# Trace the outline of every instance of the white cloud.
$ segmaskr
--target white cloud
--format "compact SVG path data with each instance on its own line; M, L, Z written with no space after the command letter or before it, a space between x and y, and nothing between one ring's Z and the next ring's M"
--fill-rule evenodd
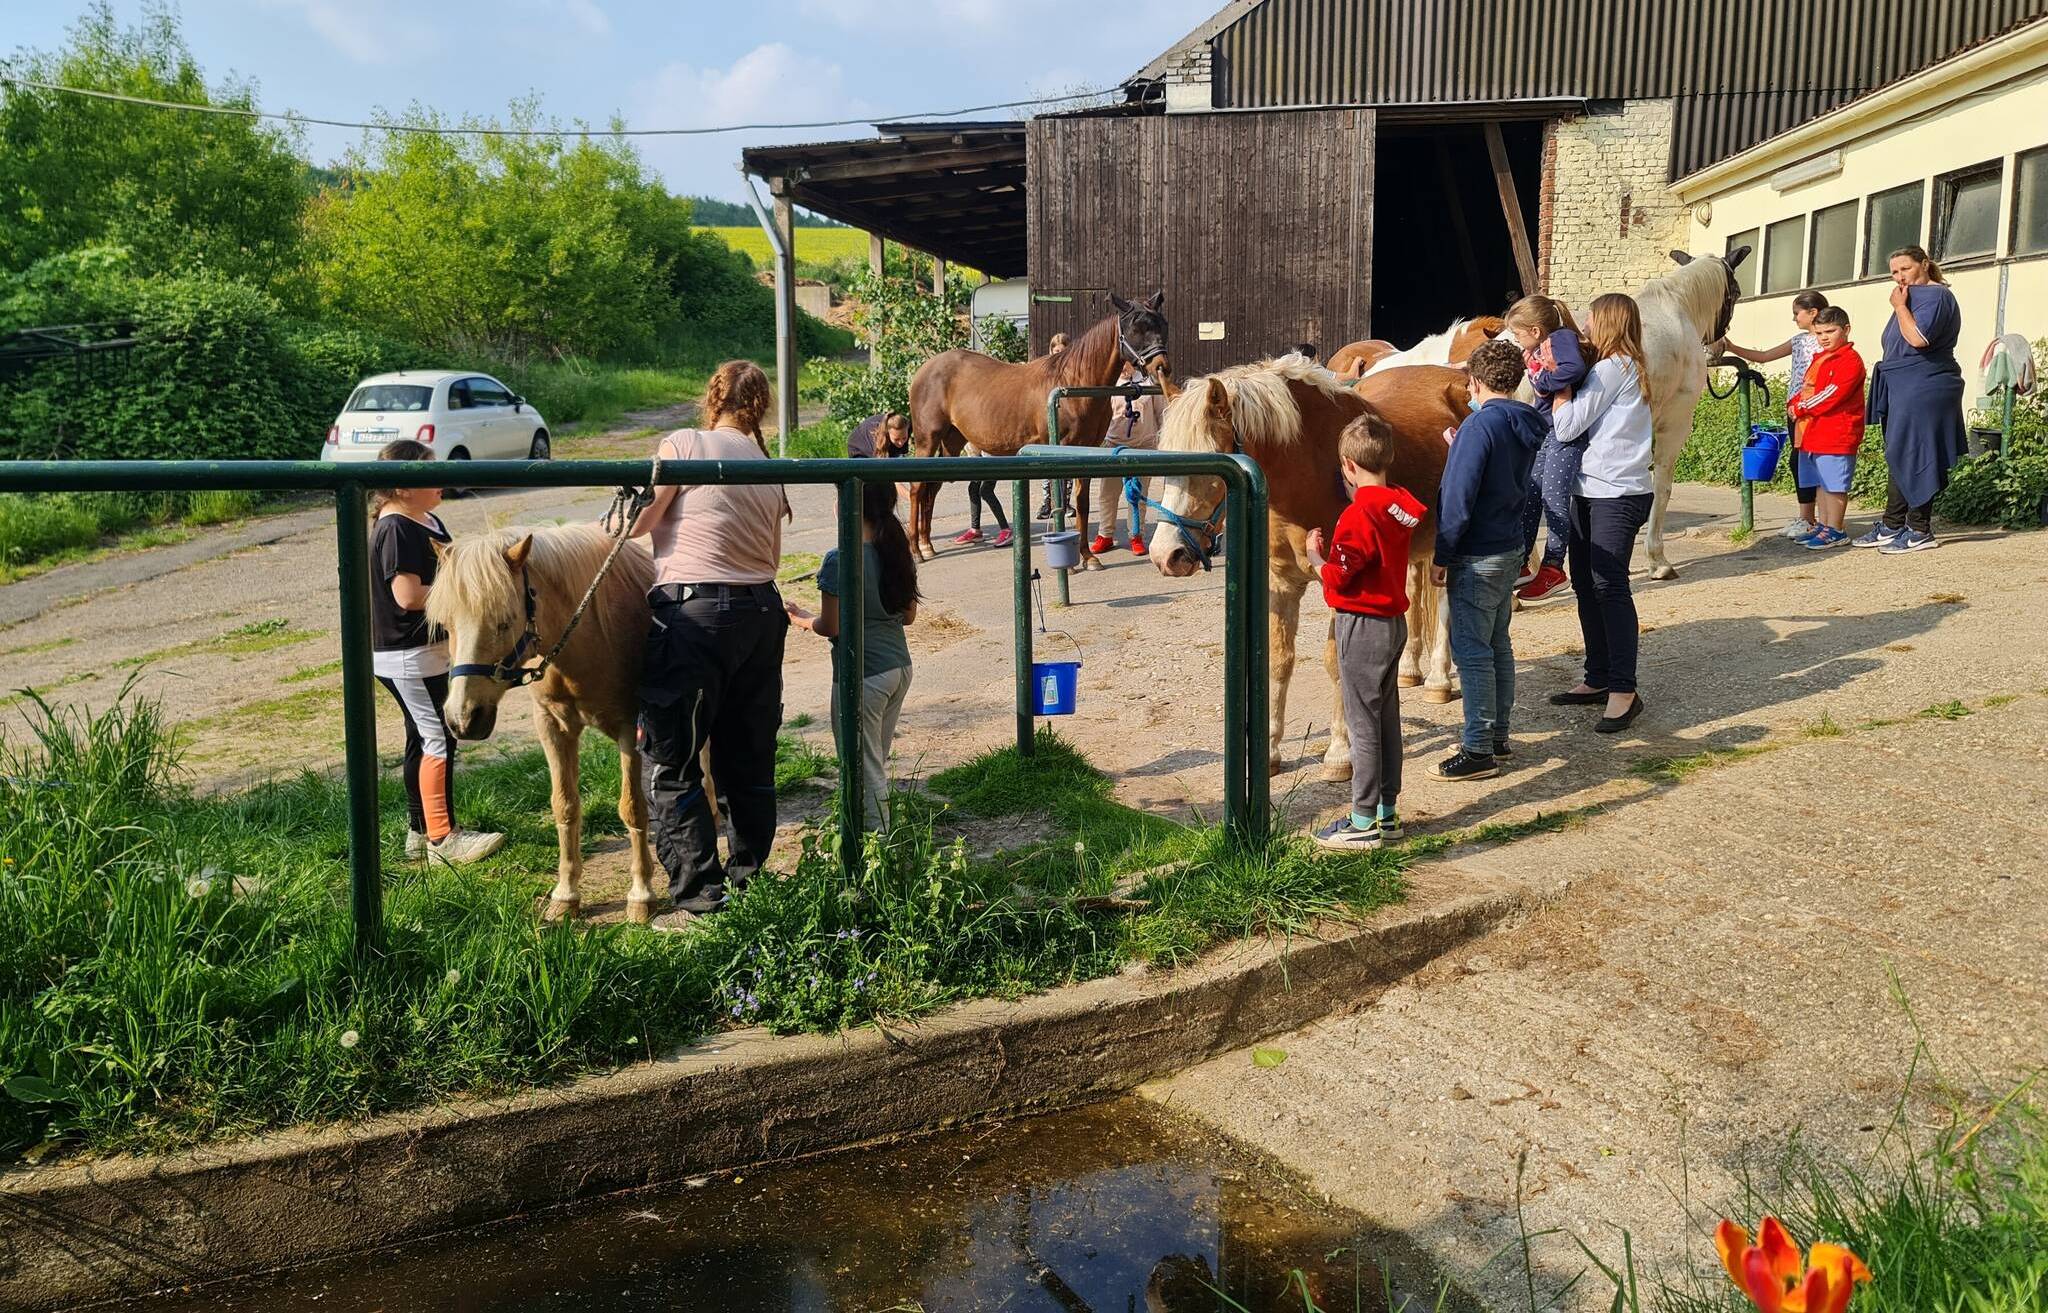
M383 0L265 0L269 6L296 12L322 40L349 59L364 64L413 61L440 48L440 35L435 26Z
M848 94L846 73L837 62L775 42L754 47L725 68L704 68L672 61L633 90L629 125L635 128L694 127L857 118L875 111L865 97ZM637 141L647 160L661 171L673 191L736 198L741 194L734 170L742 146L860 135L864 129L854 127L842 130L802 129L793 131L732 133L697 137L652 137Z
M588 34L594 36L608 36L612 30L612 25L607 13L593 0L564 0L564 7L568 15Z

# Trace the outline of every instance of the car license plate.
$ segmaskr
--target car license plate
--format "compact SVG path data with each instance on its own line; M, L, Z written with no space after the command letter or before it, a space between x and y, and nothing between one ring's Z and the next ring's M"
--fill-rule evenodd
M353 441L360 444L373 444L382 445L397 439L400 432L395 428L376 428L372 429L355 429L352 434Z

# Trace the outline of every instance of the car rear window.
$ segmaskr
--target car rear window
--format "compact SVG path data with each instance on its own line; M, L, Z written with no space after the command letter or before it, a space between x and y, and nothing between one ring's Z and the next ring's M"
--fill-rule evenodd
M429 386L401 384L376 384L358 388L345 407L348 412L421 412L430 409L433 388Z

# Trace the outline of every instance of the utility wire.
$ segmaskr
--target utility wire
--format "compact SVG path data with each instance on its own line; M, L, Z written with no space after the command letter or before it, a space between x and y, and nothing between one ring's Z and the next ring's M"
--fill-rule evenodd
M288 112L278 113L243 107L166 101L101 90L47 83L0 74L0 85L51 92L160 109L336 127L431 135L574 137L631 137L704 136L746 131L773 131L860 126L923 119L948 119L995 110L1072 102L1104 96L1108 91L1092 91L1026 99L956 109L804 122L736 124L708 127L628 129L624 128L564 128L450 127L402 123L341 120Z

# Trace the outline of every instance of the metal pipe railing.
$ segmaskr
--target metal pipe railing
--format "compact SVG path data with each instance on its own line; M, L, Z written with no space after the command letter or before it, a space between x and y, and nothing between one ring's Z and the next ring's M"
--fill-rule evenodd
M1141 473L1148 476L1213 475L1226 480L1232 518L1244 525L1242 561L1259 566L1264 560L1266 487L1261 470L1243 455L1111 451L1045 445L1009 457L785 460L664 462L660 484L836 484L842 621L833 674L840 795L839 852L845 870L858 871L864 830L858 713L864 642L861 492L865 482L947 482L1012 478L1018 523L1013 572L1017 620L1016 685L1019 751L1031 753L1035 718L1030 676L1028 483L1037 478ZM368 489L441 487L457 474L446 462L136 461L18 461L0 463L0 491L29 493L181 490L318 491L334 496L349 816L351 892L358 951L378 953L383 945L374 683L369 635ZM1266 654L1252 623L1266 607L1264 569L1227 567L1225 784L1227 828L1242 843L1263 839L1269 824L1267 761L1263 746ZM647 462L614 460L466 461L456 477L468 489L645 486L650 471Z

